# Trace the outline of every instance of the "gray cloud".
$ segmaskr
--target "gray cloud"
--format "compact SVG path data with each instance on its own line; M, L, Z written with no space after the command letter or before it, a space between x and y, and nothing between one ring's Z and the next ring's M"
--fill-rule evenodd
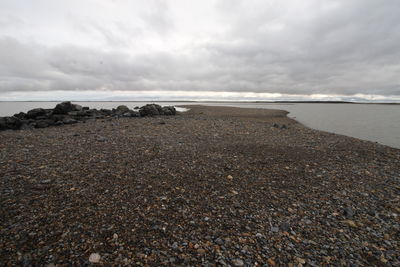
M212 19L204 17L203 25L187 19L188 15L178 8L180 1L148 1L145 7L132 6L124 1L104 2L103 10L90 10L90 16L84 16L84 12L75 12L79 7L77 3L71 4L63 19L54 21L55 30L35 16L20 18L17 11L23 7L4 4L0 22L0 95L12 92L97 90L124 91L197 91L271 93L302 95L320 94L329 95L367 95L400 96L400 16L400 2L396 0L381 2L375 0L333 1L322 1L312 0L296 3L292 1L230 0L215 1L211 7L214 11ZM106 17L104 8L114 8L116 16ZM32 30L23 21L34 21ZM14 34L9 28L21 29Z

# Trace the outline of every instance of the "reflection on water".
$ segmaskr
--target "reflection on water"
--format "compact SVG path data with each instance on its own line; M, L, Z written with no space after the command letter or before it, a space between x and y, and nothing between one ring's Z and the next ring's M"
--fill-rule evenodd
M230 106L248 108L256 108L279 109L290 111L289 117L294 118L305 125L312 128L345 135L381 143L390 146L400 148L400 105L359 104L312 104L306 103L290 104L250 103L215 103L181 102L161 102L160 105L185 105L198 104L218 106ZM25 112L33 108L54 108L57 102L0 102L0 116L9 116L21 111ZM88 106L92 108L105 108L109 109L117 107L119 105L125 105L132 109L137 106L143 106L149 102L78 102L83 106Z

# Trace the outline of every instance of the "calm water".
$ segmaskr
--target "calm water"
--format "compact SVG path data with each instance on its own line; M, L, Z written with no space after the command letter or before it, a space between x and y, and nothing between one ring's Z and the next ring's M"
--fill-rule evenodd
M164 102L160 105L182 105L199 104L219 106L230 106L248 108L256 108L279 109L290 111L289 117L294 118L305 125L312 128L345 135L376 142L390 146L400 148L400 105L353 104L277 104L255 103L193 103L171 102ZM58 102L0 102L0 116L8 116L22 111L26 112L30 109L39 107L48 108L53 108ZM124 104L131 108L144 105L149 102L79 102L80 105L87 106L94 108L112 108Z

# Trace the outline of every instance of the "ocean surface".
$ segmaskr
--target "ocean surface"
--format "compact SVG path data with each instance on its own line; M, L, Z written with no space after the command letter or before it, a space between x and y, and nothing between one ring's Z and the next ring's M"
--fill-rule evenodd
M309 103L284 104L264 103L231 103L233 102L219 103L183 102L162 102L161 105L197 105L228 106L247 108L261 108L287 110L289 112L289 117L293 118L305 125L311 128L354 137L375 142L393 147L400 148L400 105L374 104L331 104ZM9 116L21 111L25 112L31 109L40 107L45 108L53 108L59 102L0 102L0 116ZM131 108L149 103L150 102L76 102L83 106L88 106L92 108L106 108L111 109L123 104Z

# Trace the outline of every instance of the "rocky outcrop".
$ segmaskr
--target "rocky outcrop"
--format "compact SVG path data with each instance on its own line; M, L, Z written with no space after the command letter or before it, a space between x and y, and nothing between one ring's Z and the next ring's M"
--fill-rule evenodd
M162 106L155 104L147 104L139 109L139 112L141 116L147 116L166 115L176 115L176 111L175 107L171 106L160 107Z
M140 117L151 116L168 115L166 116L176 115L176 109L172 106L167 106L163 107L156 104L148 104L142 107L135 107L135 110L130 110L126 105L121 105L114 109L99 109L101 110L92 109L68 102L63 102L56 105L55 109L50 109L36 108L28 111L27 113L21 112L8 117L0 117L0 130L4 130L11 129L15 130L20 129L45 128L51 126L58 126L66 124L71 124L93 119L100 119L108 117Z

